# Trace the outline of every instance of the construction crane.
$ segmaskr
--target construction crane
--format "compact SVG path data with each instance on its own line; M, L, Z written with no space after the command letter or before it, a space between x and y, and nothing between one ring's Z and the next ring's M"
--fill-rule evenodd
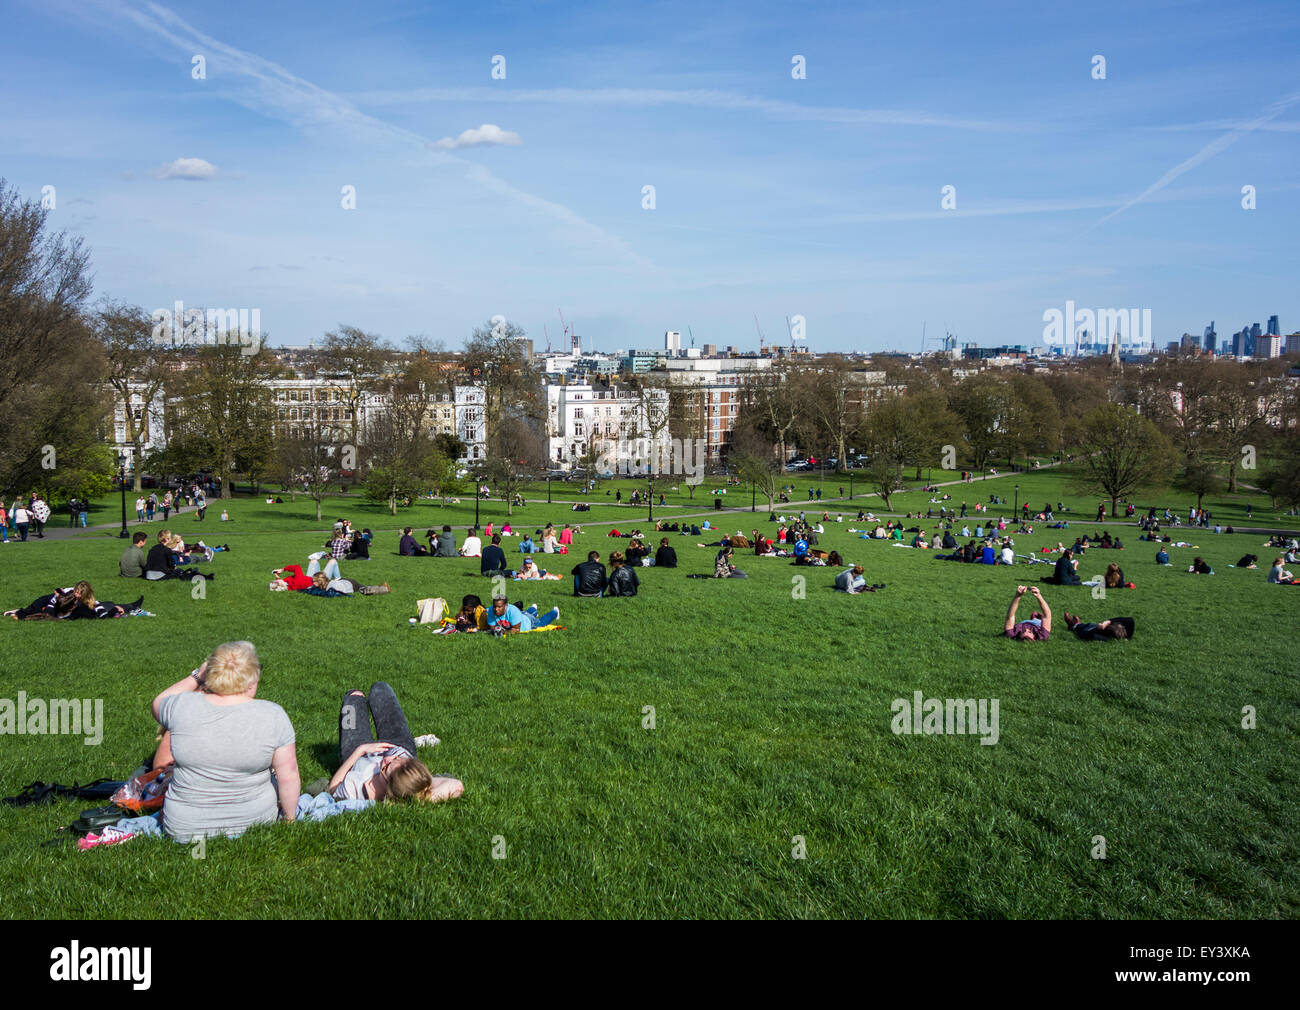
M765 337L757 318L757 314L753 314L757 332L760 340L760 346L759 350L761 355L765 351Z
M552 353L552 349L551 342L549 336L549 331L544 323L544 333L546 340L546 349L548 354Z

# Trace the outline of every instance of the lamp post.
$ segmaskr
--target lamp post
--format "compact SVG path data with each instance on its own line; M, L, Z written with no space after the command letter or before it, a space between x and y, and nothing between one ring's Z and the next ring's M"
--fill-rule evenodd
M476 531L479 525L480 491L480 477L476 473L475 478L475 516L474 527Z
M548 468L547 479L547 503L552 504L551 474Z
M751 480L751 512L756 512L756 484Z
M849 462L847 459L845 463L850 472L850 501L854 496L854 483L855 475L851 466L849 466ZM850 446L849 452L852 457L854 462L856 462L856 450Z
M1019 487L1017 483L1015 486L1015 503L1013 509L1013 517L1018 515L1019 509L1018 497Z
M119 469L119 484L121 495L121 507L122 525L119 535L120 539L129 537L127 526L126 497L125 488L125 466L127 457L123 453L119 453L118 457Z
M647 498L649 507L648 518L648 522L653 523L653 475L647 473Z

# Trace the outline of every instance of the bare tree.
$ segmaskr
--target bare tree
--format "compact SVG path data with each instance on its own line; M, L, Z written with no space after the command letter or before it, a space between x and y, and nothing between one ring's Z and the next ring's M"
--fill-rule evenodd
M360 437L360 416L362 403L367 395L381 387L396 352L378 336L349 325L342 325L337 330L326 333L318 372L328 379L345 407L350 444L356 446Z

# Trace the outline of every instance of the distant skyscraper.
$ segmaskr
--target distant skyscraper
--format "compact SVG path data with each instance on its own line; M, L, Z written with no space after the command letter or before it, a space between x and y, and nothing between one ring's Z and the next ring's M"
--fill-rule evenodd
M1270 335L1281 335L1281 330L1278 315L1269 316L1267 332Z
M677 355L681 349L681 336L680 331L666 331L665 336L665 348L670 355Z
M1253 338L1257 338L1263 335L1260 324L1254 322L1250 329L1250 336Z
M1204 335L1204 346L1205 350L1212 353L1216 352L1217 346L1217 334L1215 330L1215 323L1213 321L1205 328Z

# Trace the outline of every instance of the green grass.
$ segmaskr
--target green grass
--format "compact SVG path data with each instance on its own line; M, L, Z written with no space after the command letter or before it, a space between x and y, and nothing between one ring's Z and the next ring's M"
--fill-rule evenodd
M997 638L1012 586L1050 570L956 565L847 534L848 520L822 539L888 589L854 599L830 590L831 572L742 557L748 581L687 580L686 572L711 570L714 551L675 535L681 570L639 570L644 590L635 600L572 600L567 582L513 587L512 598L562 607L564 631L499 641L481 636L435 637L408 624L417 597L485 592L474 561L396 558L395 525L465 524L465 510L421 504L394 517L351 499L326 505L379 532L372 563L344 565L344 574L393 585L391 596L332 600L266 592L271 570L320 546L312 505L236 499L226 526L215 501L202 527L187 514L171 525L230 543L200 601L186 584L125 584L115 576L120 542L101 533L0 548L0 603L20 606L51 586L89 577L101 596L127 600L141 590L156 618L60 625L4 622L0 639L0 697L103 698L107 728L100 747L67 737L0 737L1 788L7 795L33 779L69 781L128 774L154 746L149 700L224 640L251 638L265 662L261 696L282 704L294 722L304 783L334 770L338 698L347 687L393 682L417 733L436 732L444 742L425 755L432 769L464 779L463 798L431 809L383 808L322 823L264 826L237 840L210 841L201 861L187 847L144 839L100 852L44 845L88 803L0 809L0 877L7 917L609 916L732 917L1295 917L1300 910L1298 682L1287 644L1300 593L1266 585L1264 572L1228 568L1244 552L1272 560L1259 535L1179 534L1201 547L1171 551L1177 566L1199 552L1219 573L1205 578L1153 565L1154 550L1125 528L1125 552L1089 552L1080 569L1089 576L1116 559L1139 588L1094 601L1088 589L1044 588L1050 604L1097 618L1128 613L1139 621L1132 643L1082 644L1061 630L1046 644L1026 645ZM999 698L1001 740L993 747L970 736L894 736L890 704L919 690L928 697ZM574 518L592 522L645 514L604 504L581 517L530 504L515 529ZM1092 507L1052 472L1021 475L1022 494ZM1020 551L1094 528L1077 523L1017 540ZM582 534L576 552L614 547L596 527ZM968 500L1006 493L1012 483L973 484ZM927 507L929 494L897 497L895 509ZM1095 834L1107 837L1108 859L1090 859ZM726 529L755 525L749 512L720 520ZM1242 706L1255 706L1259 728L1242 730ZM656 729L642 729L643 706L655 706ZM792 859L793 836L805 838L807 859ZM508 857L492 859L494 837L504 836ZM875 499L826 508L849 515Z

